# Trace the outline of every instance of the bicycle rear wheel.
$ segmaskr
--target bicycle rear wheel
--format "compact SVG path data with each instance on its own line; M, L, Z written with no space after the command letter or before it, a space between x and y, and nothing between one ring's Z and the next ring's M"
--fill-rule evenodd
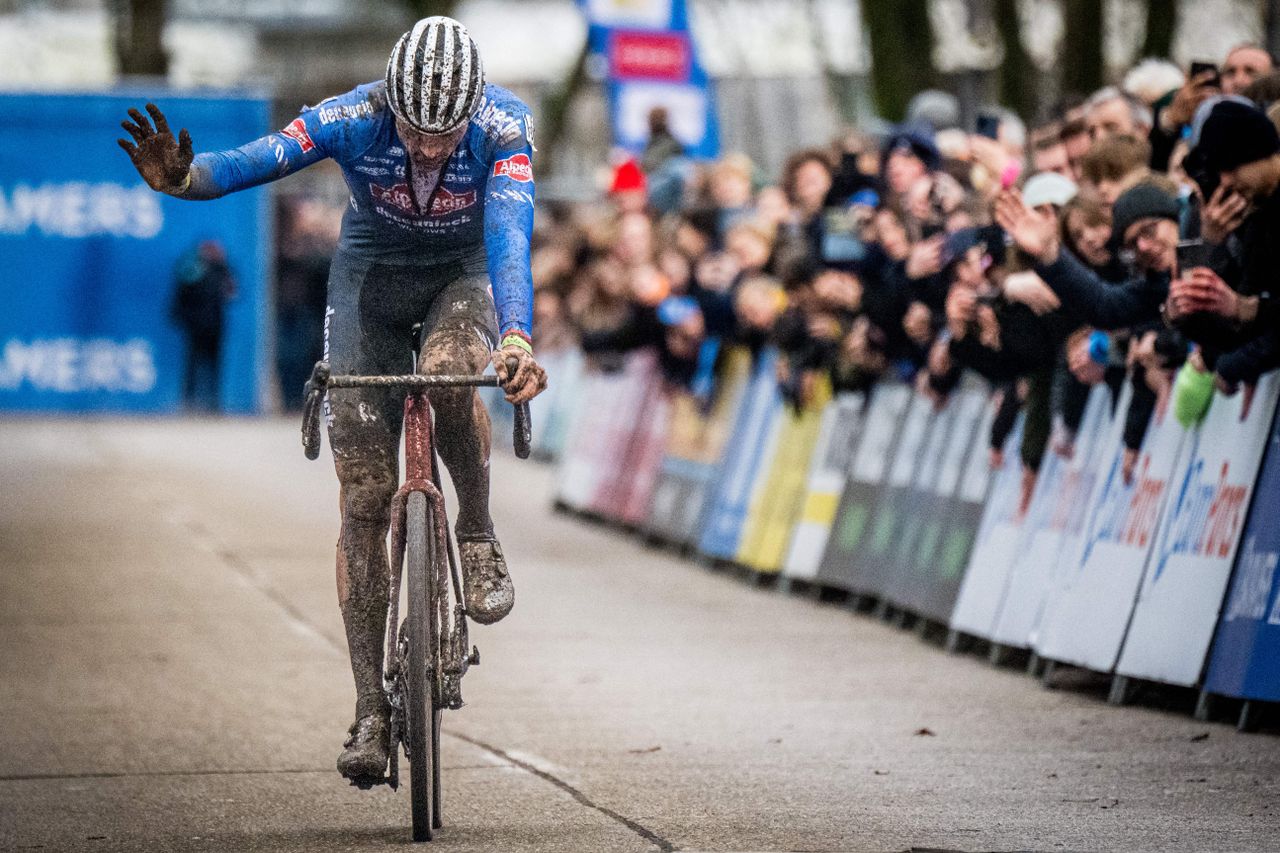
M440 628L435 601L435 560L439 558L433 514L423 492L413 492L408 495L406 514L406 556L408 579L408 634L409 656L407 711L410 759L410 791L414 841L431 841L434 829L440 827L439 754L439 731L441 710L436 703L435 679L439 677L440 657Z

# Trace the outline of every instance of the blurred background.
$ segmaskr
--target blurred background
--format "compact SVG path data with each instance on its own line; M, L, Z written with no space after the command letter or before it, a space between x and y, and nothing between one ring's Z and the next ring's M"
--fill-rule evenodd
M608 188L624 148L639 153L648 139L647 113L656 105L668 109L672 133L697 162L740 151L752 162L759 184L776 180L789 153L838 138L846 128L879 135L906 118L913 96L934 88L954 95L957 125L968 128L979 111L997 105L1032 124L1067 96L1117 81L1141 57L1167 57L1183 68L1196 57L1219 58L1238 42L1280 42L1280 3L1260 0L884 0L579 0L406 0L278 2L274 0L6 0L0 3L0 86L8 120L0 133L0 265L4 270L7 309L0 321L0 410L273 412L288 404L319 347L326 270L346 193L339 170L327 162L270 187L198 207L148 193L113 143L126 108L156 99L194 136L197 150L231 147L286 124L301 107L381 76L393 40L421 15L450 14L466 22L483 50L490 79L512 89L532 106L537 119L540 205L596 200ZM610 33L649 33L620 43Z

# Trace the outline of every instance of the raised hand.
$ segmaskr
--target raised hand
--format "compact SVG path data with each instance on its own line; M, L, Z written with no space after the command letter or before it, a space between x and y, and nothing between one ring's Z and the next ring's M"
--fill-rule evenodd
M1219 186L1215 191L1202 211L1202 236L1206 242L1220 245L1225 242L1228 236L1242 224L1248 211L1249 203L1242 195Z
M162 112L155 104L147 103L146 109L154 123L154 127L142 113L132 108L127 111L132 121L123 121L120 126L133 138L134 144L120 138L117 143L128 155L141 176L153 190L179 195L184 191L189 183L189 168L193 158L192 142L188 130L182 129L176 141Z
M1060 248L1059 227L1056 217L1027 207L1017 189L1010 189L1001 193L995 204L995 217L998 223L1023 251L1045 264L1050 264L1057 260Z

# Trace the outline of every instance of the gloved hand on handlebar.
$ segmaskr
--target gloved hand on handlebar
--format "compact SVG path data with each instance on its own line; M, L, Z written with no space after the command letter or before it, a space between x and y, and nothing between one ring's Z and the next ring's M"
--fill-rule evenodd
M491 358L495 371L508 402L519 405L527 402L547 388L547 377L545 371L534 359L531 344L522 336L515 334L507 334L503 339L499 349L493 353ZM507 364L509 360L515 362L511 365Z
M192 141L186 129L182 129L176 141L163 114L154 104L148 103L146 109L155 125L154 129L146 117L136 109L127 110L132 122L122 122L121 126L130 134L136 144L121 139L117 142L128 155L141 176L153 190L179 196L184 194L191 181L189 169L193 159Z

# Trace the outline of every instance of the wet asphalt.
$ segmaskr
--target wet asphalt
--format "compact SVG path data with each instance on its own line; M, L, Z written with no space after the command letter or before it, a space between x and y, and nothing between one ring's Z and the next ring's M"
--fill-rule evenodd
M949 656L911 634L847 610L748 586L613 533L551 512L554 470L501 455L494 461L493 513L517 584L516 610L501 624L472 630L483 660L463 684L468 707L445 715L445 826L431 848L450 851L835 850L1267 850L1280 846L1280 737L1202 723L1172 709L1107 707L1098 683L1050 691L1013 669L996 669L974 656ZM338 495L331 463L304 461L294 420L7 420L0 427L0 851L361 851L408 848L408 794L352 789L332 770L354 702L332 574Z

